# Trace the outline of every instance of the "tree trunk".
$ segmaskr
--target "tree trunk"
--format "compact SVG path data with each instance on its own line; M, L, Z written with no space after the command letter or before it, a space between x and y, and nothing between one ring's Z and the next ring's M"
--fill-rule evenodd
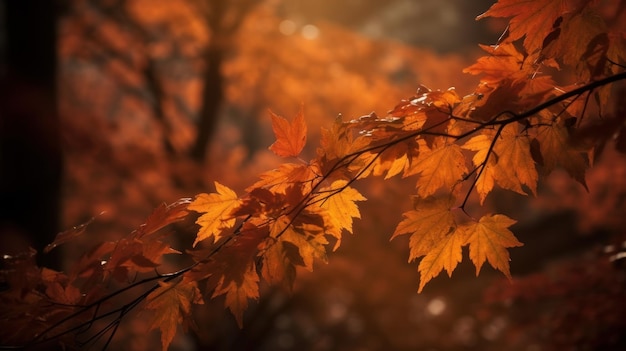
M0 248L8 253L22 249L21 245L30 245L39 251L38 263L57 268L61 267L58 251L42 256L41 251L56 235L59 229L60 195L62 164L60 141L60 123L57 108L57 60L56 49L57 3L52 0L5 0L0 3L4 10L4 55L0 77L0 235L2 241Z
M198 162L204 162L209 142L214 134L217 126L219 109L223 98L223 77L221 71L223 53L218 45L210 45L207 49L205 56L204 88L202 96L202 105L197 124L197 129L198 135L194 146L191 151L191 156Z

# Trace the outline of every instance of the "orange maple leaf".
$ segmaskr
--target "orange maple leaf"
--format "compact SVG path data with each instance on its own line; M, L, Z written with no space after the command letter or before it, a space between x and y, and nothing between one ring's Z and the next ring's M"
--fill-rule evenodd
M269 111L272 119L272 127L277 140L268 148L280 157L296 157L300 154L306 143L307 135L307 129L304 118L303 110L302 107L291 123L284 118Z
M177 328L181 323L186 326L188 324L183 323L191 314L191 304L204 304L203 299L195 281L182 281L175 283L159 282L160 287L148 295L146 299L146 309L155 310L152 319L150 329L154 329L159 328L161 332L161 339L163 350L166 350L176 334Z
M478 20L488 17L511 17L509 24L509 35L506 41L513 41L525 37L524 42L524 46L527 52L531 54L541 49L544 39L551 31L555 20L568 10L568 0L500 0L487 11L476 18Z
M203 214L198 218L196 222L201 227L193 244L194 247L199 242L211 237L216 241L221 238L222 229L230 228L235 224L236 218L230 214L235 209L242 203L233 190L215 181L215 186L217 193L205 194L207 193L199 194L187 208Z
M514 44L510 43L506 43L495 46L480 45L481 49L487 52L489 55L481 57L473 64L462 71L468 73L475 75L483 75L482 81L492 84L496 83L505 78L522 73L523 64L525 59L523 54L518 51Z
M462 146L465 149L476 151L473 160L474 166L480 166L484 168L476 182L476 189L480 196L481 205L484 201L486 196L493 188L496 183L504 189L512 190L520 194L527 194L522 190L522 185L526 185L535 195L538 178L535 163L530 152L530 141L527 135L519 133L517 124L510 124L505 127L496 140L491 154L488 161L486 158L496 133L492 130L486 130L481 134L473 137Z
M411 234L409 243L410 251L409 262L421 256L426 255L447 235L453 231L456 227L454 217L450 210L456 200L452 196L436 198L431 196L426 198L414 197L413 205L414 209L403 214L404 218L397 226L392 236L391 240L400 235Z
M470 257L476 268L476 275L478 275L483 264L486 260L495 268L501 271L510 279L509 260L510 262L509 254L506 248L523 246L508 228L516 222L516 221L504 215L497 214L483 216L478 222L472 223L460 228L465 232L466 240L465 244L469 244Z
M468 171L465 162L465 158L459 145L452 142L448 142L446 137L436 137L433 142L433 149L429 148L425 140L422 139L418 140L419 152L417 160L405 171L404 177L419 173L420 177L417 183L418 188L417 192L419 196L426 197L435 193L439 188L446 187L451 190L461 181L465 173Z
M273 192L281 193L285 194L287 189L295 184L302 185L302 192L310 192L313 180L318 176L312 165L289 163L285 163L278 166L278 168L262 173L259 180L245 190L251 192L257 188L265 188Z
M290 290L295 278L296 273L294 263L297 259L293 257L298 255L290 255L290 248L284 240L271 238L266 241L266 247L260 251L262 251L263 262L261 272L263 279L271 284L280 284Z

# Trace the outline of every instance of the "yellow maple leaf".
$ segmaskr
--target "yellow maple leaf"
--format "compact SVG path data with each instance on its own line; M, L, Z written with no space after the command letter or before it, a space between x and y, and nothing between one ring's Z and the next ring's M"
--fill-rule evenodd
M404 176L409 176L415 174L421 174L417 184L418 189L417 192L419 196L426 197L433 194L440 188L445 187L449 190L453 189L462 179L467 170L464 157L461 148L457 144L447 142L445 137L438 137L434 139L432 149L427 145L426 141L422 139L418 140L419 154L417 160L405 171Z
M420 284L417 292L421 292L426 283L436 276L444 269L445 269L450 277L458 263L462 260L462 247L464 243L464 233L458 230L454 230L453 232L444 236L428 253L421 261L418 267L420 275Z
M320 189L320 195L316 198L320 201L319 206L325 210L328 221L327 226L328 233L337 239L334 250L340 245L342 233L343 229L352 234L353 218L360 218L360 213L356 201L366 201L366 198L355 189L351 187L347 186L347 181L343 180L336 180L330 186Z
M146 309L155 310L152 319L150 329L154 329L159 328L161 332L161 339L163 350L167 350L168 347L175 335L178 327L184 320L190 316L191 304L203 304L202 296L195 281L181 281L176 283L160 282L158 288L147 296L146 301Z
M501 271L509 278L511 278L509 267L510 258L506 248L522 246L523 244L517 240L513 233L508 228L516 222L516 221L504 215L497 214L483 216L478 222L472 223L461 227L460 230L464 231L466 240L465 244L469 244L470 257L476 268L476 275L478 275L483 264L486 260L490 263L492 267Z
M414 209L403 214L405 218L399 223L394 232L391 239L403 234L411 234L409 241L410 252L409 262L421 256L426 255L447 235L453 231L456 227L454 217L450 210L453 205L455 200L452 196L437 198L431 196L426 198L414 197Z
M216 241L220 239L222 230L234 226L236 219L231 216L231 212L241 204L241 201L233 190L215 181L215 186L217 193L205 194L207 193L199 194L187 208L203 214L195 222L201 226L193 244L194 248L198 242L212 237Z

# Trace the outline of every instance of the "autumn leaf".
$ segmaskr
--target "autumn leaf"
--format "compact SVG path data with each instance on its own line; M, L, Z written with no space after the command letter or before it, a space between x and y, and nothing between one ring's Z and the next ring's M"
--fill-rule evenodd
M296 273L294 262L298 261L291 255L290 255L288 243L281 239L269 238L266 243L265 248L261 250L263 259L261 274L264 280L271 284L280 284L290 290L295 278ZM297 249L292 244L292 248Z
M187 198L183 198L169 205L163 203L155 209L147 219L145 223L139 227L140 228L133 233L138 238L155 233L160 229L170 224L180 221L186 217L188 213L187 209L189 204L191 203L191 199Z
M145 308L154 311L150 325L150 329L155 329L159 328L161 332L161 341L163 350L167 350L176 333L178 326L190 317L192 304L204 304L196 282L192 281L182 281L177 283L159 282L159 287L147 296Z
M303 266L309 271L313 271L313 264L316 259L326 262L327 258L325 245L328 245L328 240L324 237L323 228L309 225L308 228L296 227L289 218L288 216L281 216L276 220L271 229L270 236L273 238L291 243L296 247L303 262Z
M475 75L482 75L481 81L491 84L495 84L505 78L518 75L522 72L523 64L525 59L523 54L519 52L515 46L511 43L505 43L503 44L494 46L480 45L481 49L487 52L487 56L480 57L477 62L463 70L464 73L469 73Z
M514 235L508 228L517 222L504 215L497 214L483 216L479 221L465 226L461 230L465 231L466 239L465 244L469 244L470 257L476 268L476 274L477 276L484 262L488 261L492 267L501 271L509 278L511 278L509 266L510 257L506 248L522 246L523 244L518 241Z
M447 235L454 231L456 227L454 217L450 210L454 203L455 199L451 196L438 198L430 196L426 198L415 197L413 203L414 210L408 211L403 214L404 219L398 224L391 238L391 240L400 235L411 234L409 243L410 251L409 262L421 256L426 255Z
M458 263L462 260L462 247L464 243L464 234L455 229L453 232L444 236L428 253L421 261L418 267L420 275L420 284L417 292L421 292L427 282L438 275L444 268L450 277Z
M339 116L334 122L331 128L322 128L321 133L320 147L317 150L317 162L321 173L325 174L329 172L337 170L347 175L361 170L367 165L362 158L358 157L359 151L366 148L372 140L362 135L356 135L353 133L349 123L343 122ZM346 157L346 155L354 155L354 157Z
M406 143L398 143L377 155L371 152L370 157L375 160L370 168L373 175L378 176L385 174L384 179L388 179L402 172L409 164L409 158L407 154L410 141Z
M241 329L243 326L243 313L248 308L248 299L257 299L259 296L259 289L258 287L259 277L256 271L256 266L252 260L247 265L243 275L240 279L227 281L222 277L212 297L214 297L225 294L225 305L234 315L238 325Z
M561 167L567 171L572 177L586 187L585 172L589 165L589 161L583 152L577 149L577 147L569 142L569 133L567 129L561 121L556 121L550 124L545 124L538 127L537 131L536 140L538 141L543 165L547 174L556 168Z
M304 118L302 106L299 112L291 123L284 118L275 114L270 111L272 122L272 127L277 140L268 148L280 157L297 157L305 146L307 135L307 129Z
M426 197L433 194L439 189L444 187L448 190L452 190L462 179L467 170L465 163L465 159L460 146L452 142L447 141L446 137L436 137L433 143L433 149L429 148L426 142L422 139L418 140L419 150L418 158L411 164L409 169L405 171L404 176L409 176L415 174L421 174L417 183L418 195L422 197Z
M43 253L48 253L52 250L58 246L67 242L83 234L88 226L97 218L93 217L86 222L69 229L57 234L54 241L46 246L43 250ZM102 213L99 214L102 215Z
M509 124L496 136L495 130L487 130L482 133L471 138L462 147L476 152L473 158L474 165L480 168L476 182L476 189L480 196L481 205L483 203L487 195L497 183L501 188L514 191L520 194L527 194L522 190L522 185L527 186L535 195L538 178L535 163L530 152L530 141L527 135L519 133L517 124Z
M556 19L568 10L568 0L500 0L487 11L476 18L478 20L488 17L511 17L509 24L509 34L508 41L514 41L524 37L524 46L527 52L531 54L541 49L545 37L549 34Z
M315 170L312 166L304 164L284 163L277 168L263 173L259 176L260 180L256 182L245 190L250 192L257 188L265 188L271 191L285 194L286 189L296 184L302 184L303 192L307 192L311 190L311 185L313 181L317 176Z
M336 180L330 186L320 189L320 196L315 201L320 201L320 208L325 209L329 220L329 234L337 239L334 249L338 248L341 242L342 231L345 230L349 233L352 233L352 227L353 223L352 218L360 218L360 213L356 201L366 201L366 198L355 189L347 185L349 183L344 180Z
M195 199L187 208L203 214L195 221L201 227L193 244L194 247L199 242L208 238L213 238L214 241L218 241L222 237L221 233L223 229L230 228L234 225L236 220L230 213L241 204L241 202L234 191L216 181L215 186L217 193L205 194L199 194Z

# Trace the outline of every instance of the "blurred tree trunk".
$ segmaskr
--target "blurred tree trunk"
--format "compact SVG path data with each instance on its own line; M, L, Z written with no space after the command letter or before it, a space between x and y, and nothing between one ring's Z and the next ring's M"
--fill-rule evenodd
M204 55L204 75L203 79L204 87L202 95L202 103L197 122L197 135L196 140L191 150L191 155L193 159L200 163L204 162L208 146L215 133L218 122L218 114L223 98L223 86L224 80L221 70L224 57L233 44L234 36L245 18L261 0L234 0L230 1L216 0L206 0L198 4L204 13L207 26L211 32L211 38Z
M62 169L62 158L60 142L60 123L57 108L57 64L56 45L58 5L54 0L2 0L4 36L2 65L0 75L0 228L3 250L20 250L20 245L29 244L39 251L38 263L58 268L61 264L57 250L42 256L41 250L53 240L59 229L61 173Z
M218 120L218 115L223 97L223 78L221 69L223 58L223 53L221 48L214 44L211 44L206 50L204 58L205 66L205 70L203 78L204 86L202 96L202 105L199 113L197 125L197 135L196 140L191 151L192 158L198 162L202 163L205 158L208 145L210 140L214 135Z

